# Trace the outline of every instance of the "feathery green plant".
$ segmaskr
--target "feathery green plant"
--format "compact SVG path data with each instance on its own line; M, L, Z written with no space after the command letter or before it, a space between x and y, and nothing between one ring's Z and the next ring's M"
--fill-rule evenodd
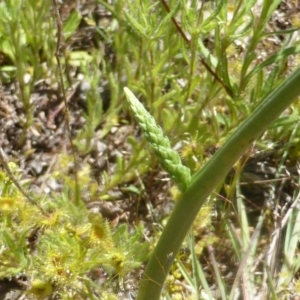
M58 197L50 201L45 199L40 204L47 213L47 217L33 204L28 202L18 189L10 180L2 170L0 176L0 208L1 214L0 221L1 225L0 238L2 245L0 271L0 278L16 277L21 275L30 279L31 287L27 292L39 299L44 299L51 295L69 296L79 290L82 295L86 296L93 283L87 273L103 269L110 275L107 282L102 286L102 290L111 289L110 283L115 279L123 278L126 274L139 266L142 260L146 259L149 252L149 243L138 243L142 236L143 231L142 227L137 227L134 233L129 235L127 226L123 224L113 231L107 220L98 213L89 212L83 205L79 210L68 198L68 190ZM15 176L19 176L20 171L14 170Z

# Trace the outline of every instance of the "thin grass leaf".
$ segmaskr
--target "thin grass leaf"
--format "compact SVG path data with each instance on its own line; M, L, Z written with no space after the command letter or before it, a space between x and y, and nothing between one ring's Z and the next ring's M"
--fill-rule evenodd
M282 1L283 0L267 0L263 1L263 11L266 10L265 19L265 21L269 20L270 17L273 12L279 5ZM264 14L261 15L264 16Z
M181 274L182 274L188 285L194 288L193 282L194 283L193 279L189 272L181 261L177 261L178 270L179 269Z
M65 40L66 40L72 36L76 31L81 21L81 15L78 10L73 10L69 16L68 17L64 25L63 29L63 33Z
M198 276L199 274L197 271L197 263L198 259L195 250L195 239L192 229L189 235L189 246L191 253L192 266L193 278L193 284L196 298L198 299L200 298L199 291L198 287L200 286L200 277Z
M203 269L198 259L196 261L196 268L197 266L196 272L197 272L201 282L203 288L205 292L209 298L210 299L214 299L210 289L209 286L208 281L207 283L206 277L204 273Z
M243 199L240 189L239 185L237 188L237 204L238 218L240 223L241 231L242 240L241 238L242 246L242 248L245 249L248 245L250 238L249 226L247 214L245 205Z
M300 194L298 194L285 218L285 220L290 212L292 217L289 216L287 229L285 237L284 246L284 251L285 259L280 272L283 276L280 277L277 283L277 290L280 290L282 287L285 288L285 282L289 283L291 279L298 270L291 266L297 266L296 259L295 261L295 256L298 244L300 233L300 211L297 206L300 200Z
M232 245L238 259L241 259L242 255L241 247L241 243L240 239L237 235L236 229L233 226L229 220L226 220L226 232L227 232Z
M270 128L271 129L284 126L288 126L292 124L295 124L300 121L300 116L296 114L292 114L294 115L285 116L280 118L276 121L274 123Z
M217 283L217 288L218 286L221 296L222 300L227 300L227 297L226 286L224 282L220 271L214 255L214 250L212 246L208 246L207 248L209 253L210 261L212 265L212 267L214 271L214 275Z
M180 1L178 1L177 5L175 5L173 9L160 21L159 20L158 25L155 29L155 36L158 36L162 34L165 30L166 26L170 26L169 25L171 18L175 16L180 9L180 5L181 5Z
M269 268L267 267L266 269L267 273L268 289L268 293L271 293L270 298L270 299L275 300L277 300L278 299L276 295L275 285L272 274L271 273Z
M259 218L256 228L254 232L251 237L249 244L246 250L240 248L238 252L240 253L240 258L241 258L238 270L237 270L234 282L232 286L231 291L229 298L229 299L233 299L234 297L235 291L238 286L241 277L244 269L246 269L248 263L249 267L252 267L252 260L251 256L255 257L254 256L259 238L265 218L265 213L263 213Z
M134 30L138 32L145 38L147 38L146 29L145 31L144 27L139 24L130 14L125 11L124 13L127 20Z
M217 17L221 10L225 4L225 1L223 0L219 1L218 0L217 6L214 10L201 24L201 31L205 33L208 32L212 31L218 23Z
M247 85L250 80L255 74L259 72L266 67L274 63L279 62L280 62L286 58L291 55L294 55L300 53L300 46L294 46L282 50L275 54L271 56L255 67L245 76L244 85L245 86Z
M162 105L167 101L175 96L178 92L175 90L171 90L171 91L167 93L161 97L153 103L153 108L158 108Z

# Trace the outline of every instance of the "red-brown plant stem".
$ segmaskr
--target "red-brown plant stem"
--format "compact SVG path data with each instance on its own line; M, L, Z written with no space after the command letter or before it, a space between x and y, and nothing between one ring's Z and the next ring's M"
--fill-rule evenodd
M200 60L201 62L207 70L214 78L215 80L219 82L226 91L229 96L233 98L234 97L234 93L232 91L221 79L211 68L201 56L200 55ZM189 47L191 46L191 42L189 38L187 37L182 28L178 23L174 17L171 17L171 19L177 30L186 43ZM168 5L165 0L160 0L165 9L169 14L171 11Z

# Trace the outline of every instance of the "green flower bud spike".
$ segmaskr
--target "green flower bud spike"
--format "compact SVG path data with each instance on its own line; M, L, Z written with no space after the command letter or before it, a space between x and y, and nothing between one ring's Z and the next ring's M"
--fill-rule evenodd
M186 167L182 165L181 159L178 153L172 149L168 138L164 135L162 130L156 123L154 119L147 111L144 107L130 90L126 86L124 90L129 105L136 119L143 131L145 135L147 140L153 148L154 152L162 166L162 167L170 176L177 185L182 192L186 190L190 183L191 179L190 170Z

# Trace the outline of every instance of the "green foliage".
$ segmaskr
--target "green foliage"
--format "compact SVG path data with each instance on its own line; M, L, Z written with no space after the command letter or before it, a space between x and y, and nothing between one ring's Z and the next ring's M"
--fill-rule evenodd
M151 3L144 4L139 12L127 14L126 17L135 34L139 36L145 54L139 65L147 65L142 74L150 73L146 81L128 83L129 86L138 91L140 97L155 118L162 124L166 134L171 130L174 146L179 139L185 146L180 150L185 162L195 171L204 163L198 158L204 156L204 150L213 145L218 147L226 141L235 127L257 107L265 96L270 94L282 81L282 76L286 71L285 66L290 56L299 53L299 40L291 45L293 28L279 33L285 36L283 46L271 50L266 59L262 59L259 55L262 41L267 40L268 36L274 34L266 28L268 21L279 2L264 1L260 12L255 1L247 2L239 1L231 2L219 1L217 6L209 2L198 7L196 2L186 3L182 2L170 3L166 15L158 14L147 18L142 9ZM170 247L171 237L177 241L176 233L184 229L176 226L184 213L185 219L191 219L192 209L187 213L188 208L195 194L187 193L185 201L174 213L172 219L152 257L140 289L139 299L146 299L149 292L154 298L154 290L161 287L157 282L161 283L159 273L166 274L170 266L168 258L173 253L176 241ZM248 221L243 202L236 193L239 200L237 217L245 234L242 244L235 244L239 250L247 248L250 237ZM218 85L215 76L203 75L203 69L197 68L200 62L199 54L203 55L210 67L214 69L224 89ZM176 27L166 28L164 34L159 35L152 24L167 24L167 20L177 26L177 35L170 43L170 30L175 30ZM155 125L145 126L144 116L136 107L134 113L148 140ZM214 270L217 283L224 299L228 292L218 267L214 263ZM258 146L263 147L280 140L274 133L277 131L270 129ZM214 29L214 49L206 48L199 37L209 36ZM248 255L254 255L257 234L251 238L254 243L240 265L244 266ZM207 182L206 178L202 178L201 195L211 183ZM248 291L254 291L251 283L254 279L249 272L249 282L245 283ZM204 14L208 12L213 15L214 21L205 22ZM288 130L287 137L293 135L292 127L284 126L279 129ZM212 179L214 175L208 171L210 164L202 173ZM184 82L177 90L173 88L179 80L184 77ZM168 78L168 67L172 68L172 77ZM241 55L234 54L242 44ZM176 49L177 53L171 57L167 55ZM168 62L167 67L163 62L164 54ZM180 49L174 45L176 41L180 43ZM151 70L158 70L152 78ZM287 145L289 156L293 153ZM197 181L197 175L192 181L192 185ZM255 128L259 129L258 123L263 121L258 120ZM242 140L236 140L236 143L243 144ZM184 63L185 69L178 69ZM219 173L217 168L211 172ZM224 160L230 160L229 154ZM234 191L235 185L229 187ZM246 263L253 264L250 259ZM237 144L235 148L243 147ZM166 67L162 69L160 63ZM127 97L129 90L125 90ZM177 105L177 112L173 110ZM298 153L296 146L294 153ZM240 184L236 180L233 184ZM177 222L174 215L178 215ZM176 15L176 20L171 19ZM297 109L295 104L292 109ZM224 164L220 159L219 164ZM241 255L238 249L237 255Z
M281 1L258 1L140 1L115 1L111 4L97 0L112 15L105 27L90 14L83 16L74 8L62 23L63 42L60 48L63 67L63 80L67 89L76 87L82 77L86 86L84 108L81 115L85 122L83 129L75 132L73 141L81 157L93 152L94 142L100 139L108 143L114 129L127 126L132 128L125 137L128 149L119 149L115 164L100 174L101 192L90 167L84 164L78 173L81 191L93 200L113 200L109 192L117 187L129 194L142 197L142 175L157 171L157 163L161 164L183 192L189 186L191 178L227 140L232 133L298 64L299 40L294 34L298 29L299 20L291 20L293 26L286 30L269 27L273 12ZM117 276L120 282L148 256L149 243L139 243L143 236L143 227L131 228L122 224L114 229L101 216L90 213L83 204L76 206L72 202L76 189L74 180L70 176L70 171L74 166L68 155L60 154L58 161L59 169L50 174L64 186L62 194L44 198L39 202L47 214L47 218L17 190L5 173L1 173L0 221L1 225L0 278L23 275L30 279L31 287L28 291L32 298L42 299L56 294L63 299L80 298L96 299L95 293L104 299L117 299L111 291ZM219 229L215 224L213 208L219 206L214 195L194 225L194 230L187 243L191 254L187 259L179 256L170 276L166 297L189 297L175 285L182 275L194 291L191 296L212 298L211 285L217 285L223 297L232 296L242 277L250 279L242 284L248 292L260 288L258 281L268 280L273 297L284 289L299 268L296 237L299 232L299 212L292 206L286 225L288 229L284 241L283 259L278 280L266 271L261 277L249 272L255 265L255 257L260 257L265 250L260 244L265 240L260 227L271 219L272 210L264 210L253 235L242 194L239 188L243 164L236 164L237 174L231 182L221 182L215 192L225 191L226 202L235 202L234 213L231 205L221 211L222 225ZM31 104L31 96L37 82L46 80L52 85L57 84L57 66L54 58L57 34L51 1L36 1L7 0L0 2L0 46L4 61L0 67L0 76L3 83L16 82L24 114L20 146L26 142L26 132L34 122L34 108ZM286 163L294 165L299 161L299 103L295 103L270 127L254 147L256 151L279 147L282 158L279 169ZM207 270L199 263L205 247L217 248L220 243L217 230L223 234L233 250L231 259L240 262L234 283L227 284L222 276L222 271L210 252L210 268L215 276L213 282L206 278ZM82 22L97 28L96 49L72 49L73 38ZM152 157L143 137L137 134L125 102L125 96L131 103L136 120L142 128L157 157ZM102 287L96 287L90 274L99 270L109 274ZM124 85L136 92L141 104L127 88L123 94ZM280 44L272 43L272 38L280 36ZM184 207L180 223L187 218ZM22 178L19 172L14 170L15 177ZM160 271L167 273L167 268L160 266ZM237 223L232 225L232 213ZM173 258L174 250L166 254ZM109 105L104 109L103 104L106 100ZM291 201L297 201L296 192Z
M25 116L23 126L24 130L19 142L21 146L24 142L26 131L33 123L33 109L30 103L30 98L34 84L37 80L46 76L48 69L53 67L52 59L54 54L55 44L53 40L54 32L52 22L45 22L45 18L49 19L50 15L50 1L28 1L13 0L9 1L2 1L0 4L0 47L2 52L7 58L7 62L0 67L2 81L8 81L15 77L19 85L19 97L23 106Z
M88 274L94 270L100 269L104 270L110 274L111 280L116 276L121 278L139 266L141 262L147 258L149 247L147 243L139 244L142 234L142 227L137 228L133 233L129 235L127 225L122 225L116 230L112 230L108 222L100 214L87 211L85 206L78 208L64 195L51 200L44 200L42 204L47 213L47 218L34 206L28 203L2 171L1 173L0 190L1 194L0 199L1 227L0 236L2 248L1 253L0 277L25 276L30 279L31 287L28 293L35 295L39 299L44 299L48 296L56 294L62 297L85 293L92 285L92 280ZM105 283L102 290L109 287Z

